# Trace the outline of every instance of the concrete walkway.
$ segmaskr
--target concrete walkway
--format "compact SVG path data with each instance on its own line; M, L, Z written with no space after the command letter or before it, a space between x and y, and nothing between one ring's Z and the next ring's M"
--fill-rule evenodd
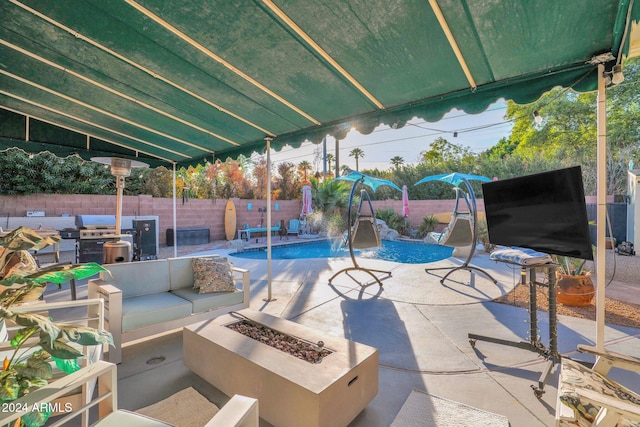
M334 273L351 264L350 260L330 259L273 260L271 287L267 284L268 270L266 262L229 256L234 265L251 270L252 308L378 348L380 352L379 394L352 423L353 427L389 426L413 388L506 416L513 427L551 426L554 422L556 399L557 368L548 378L541 399L536 398L531 387L537 385L546 361L536 353L527 350L480 341L473 348L466 334L472 333L516 341L528 341L529 315L526 310L490 301L509 292L519 280L519 271L490 261L484 253L473 258L473 265L487 269L498 281L497 285L480 274L475 275L472 287L468 270L457 272L442 285L439 278L445 271L426 273L425 267L454 265L462 262L455 258L429 264L402 264L384 261L360 260L361 266L392 271L392 277L383 280L383 288L375 284L363 287L343 273L329 284L328 280ZM215 403L222 405L228 398L190 372L182 364L181 333L175 333L124 348L123 364L118 366L120 404L123 408L134 410L160 400L185 387L193 386ZM574 352L578 343L594 344L596 324L588 320L559 316L559 350L562 355L588 360L588 356ZM640 330L608 325L605 334L608 349L634 355L640 354ZM613 378L636 390L640 390L640 376L616 373ZM548 344L548 312L537 312L542 342ZM353 276L362 281L372 281L370 276L356 272ZM205 252L226 255L230 250L218 249ZM270 293L272 301L264 301Z

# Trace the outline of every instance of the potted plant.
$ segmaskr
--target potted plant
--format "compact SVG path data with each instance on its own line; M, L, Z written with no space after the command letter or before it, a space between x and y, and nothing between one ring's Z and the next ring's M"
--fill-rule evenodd
M37 232L25 227L20 227L0 238L0 279L10 272L12 268L20 269L37 270L37 265L35 261L28 251L33 250L37 251L58 242L60 238L54 236L42 237Z
M560 266L557 276L557 301L568 306L587 306L591 304L595 294L595 288L592 280L590 271L585 271L586 260L579 259L565 256L554 256L554 262Z
M61 284L73 279L82 279L90 277L105 269L98 264L92 263L74 265L70 264L53 266L49 268L36 270L24 269L12 273L0 280L3 289L0 295L0 324L5 332L7 323L16 324L19 330L10 339L11 350L4 358L0 375L0 404L11 402L48 383L53 377L52 362L63 372L68 374L81 368L77 361L85 355L71 344L76 343L82 346L91 346L108 344L113 345L113 339L109 332L83 326L57 323L46 317L35 313L23 313L14 311L16 305L38 300L45 290L47 283ZM32 230L20 228L0 239L0 247L4 248L5 256L15 249L24 250L31 242L40 245L37 233ZM51 412L30 409L21 417L19 425L31 427L45 424ZM0 341L6 341L9 337L5 335Z

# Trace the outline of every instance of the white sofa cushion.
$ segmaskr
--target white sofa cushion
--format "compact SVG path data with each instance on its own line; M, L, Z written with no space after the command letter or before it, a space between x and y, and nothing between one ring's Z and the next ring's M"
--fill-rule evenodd
M122 303L122 331L127 331L136 329L190 316L192 313L192 302L168 292L161 292L159 293L123 298Z
M171 293L176 295L192 303L193 307L193 313L200 313L223 307L242 303L243 299L243 293L239 291L231 292L227 292L207 293L201 294L198 289L189 288L171 291Z
M100 278L105 281L116 285L122 292L123 298L166 292L170 290L170 280L168 264L166 260L151 260L132 263L109 264L104 266L109 272L100 272Z

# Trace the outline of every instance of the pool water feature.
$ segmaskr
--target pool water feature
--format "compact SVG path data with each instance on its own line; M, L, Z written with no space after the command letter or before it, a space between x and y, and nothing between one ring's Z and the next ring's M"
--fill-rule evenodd
M408 264L414 264L434 262L450 257L453 251L452 247L409 241L394 241L382 240L382 247L358 250L354 248L354 255L361 258L377 259ZM320 241L272 246L272 260L294 259L349 257L349 248L339 240L324 240ZM257 248L231 254L232 256L251 259L267 259L267 253L266 248Z

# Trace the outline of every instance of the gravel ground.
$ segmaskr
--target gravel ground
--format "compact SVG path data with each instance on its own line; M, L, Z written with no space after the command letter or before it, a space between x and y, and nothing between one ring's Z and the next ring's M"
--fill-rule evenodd
M640 305L623 302L609 298L605 298L605 323L636 328L640 328ZM497 302L503 303L525 308L529 307L529 285L518 285L513 291L506 295L495 300ZM594 320L596 315L595 299L589 306L579 307L571 307L560 304L557 305L557 314ZM548 288L545 286L537 285L537 303L539 310L548 311Z
M640 328L640 304L635 303L640 301L640 256L617 256L613 250L606 250L606 278L608 287L606 292L612 297L605 297L605 323L636 328ZM529 286L518 285L512 292L495 300L498 302L528 308L529 302ZM596 315L595 298L589 306L579 307L573 307L557 304L557 314L595 320ZM540 310L548 311L548 287L537 285L537 305ZM593 263L589 262L586 266L588 270L594 271ZM592 278L595 283L595 274L592 274Z

